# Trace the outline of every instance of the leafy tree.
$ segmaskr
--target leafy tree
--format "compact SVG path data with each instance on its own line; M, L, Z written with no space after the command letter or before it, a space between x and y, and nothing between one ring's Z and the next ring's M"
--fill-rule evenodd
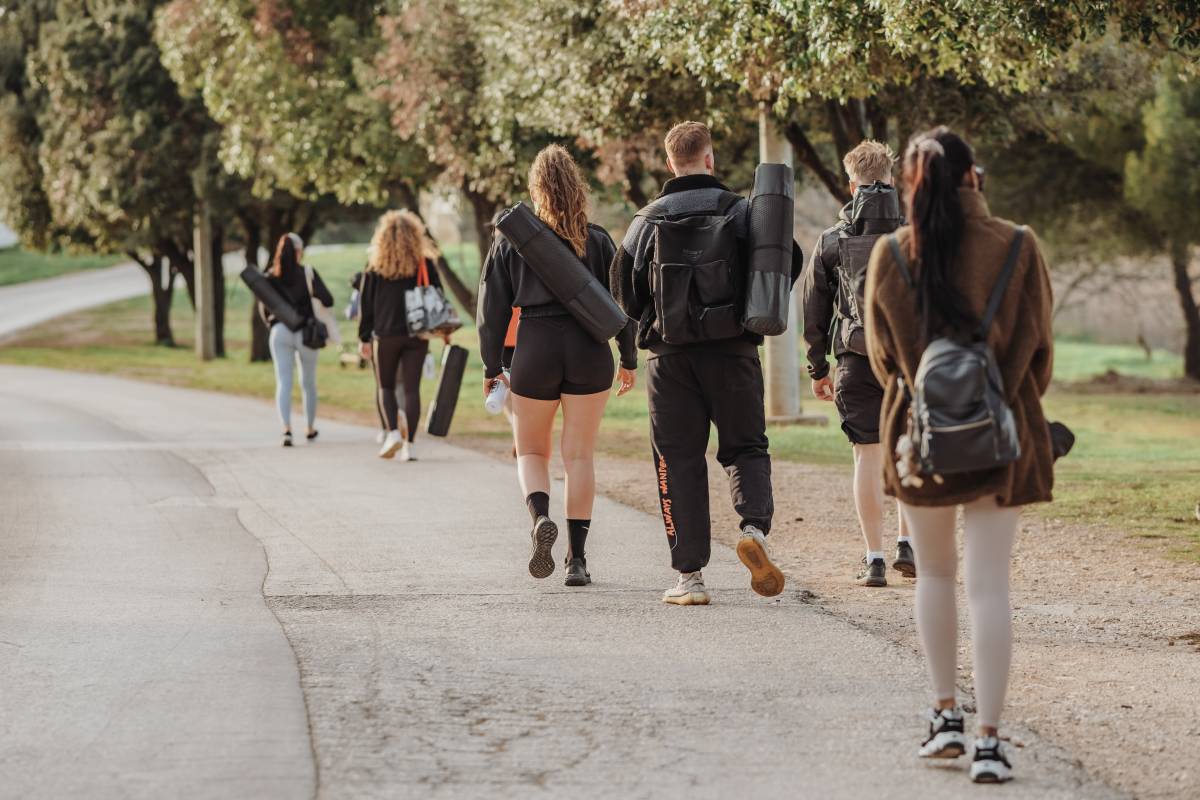
M1143 109L1144 144L1141 150L1129 153L1125 165L1125 195L1131 204L1143 213L1169 254L1174 282L1185 324L1184 370L1187 376L1200 381L1200 315L1193 289L1196 280L1189 273L1192 246L1200 241L1200 89L1195 80L1186 81L1169 64L1157 78L1155 97Z

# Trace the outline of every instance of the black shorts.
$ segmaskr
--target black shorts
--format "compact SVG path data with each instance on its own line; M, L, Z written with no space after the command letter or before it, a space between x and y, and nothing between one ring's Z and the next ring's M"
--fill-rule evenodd
M880 442L880 421L883 397L883 390L872 371L867 357L848 352L838 356L834 379L834 401L841 420L841 426L852 444L876 444Z
M516 394L530 399L555 400L564 394L593 394L611 389L615 374L613 355L609 345L598 343L570 316L522 318L518 331L518 339L510 370L510 388Z

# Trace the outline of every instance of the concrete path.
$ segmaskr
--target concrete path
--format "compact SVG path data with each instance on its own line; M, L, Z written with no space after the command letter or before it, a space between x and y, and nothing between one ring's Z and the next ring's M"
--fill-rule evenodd
M91 376L0 366L0 487L4 530L0 552L0 796L179 797L672 797L959 798L971 789L960 765L932 767L915 762L926 679L917 655L871 637L808 602L800 575L777 601L756 597L733 553L718 547L706 575L716 604L696 610L664 606L658 596L671 579L659 520L605 500L597 504L588 558L597 584L578 591L561 586L561 570L540 583L526 573L528 521L510 465L423 438L417 464L378 461L369 429L322 422L319 444L280 449L267 403ZM1073 766L1057 748L1015 727L1024 741L1011 797L1104 798L1118 796Z

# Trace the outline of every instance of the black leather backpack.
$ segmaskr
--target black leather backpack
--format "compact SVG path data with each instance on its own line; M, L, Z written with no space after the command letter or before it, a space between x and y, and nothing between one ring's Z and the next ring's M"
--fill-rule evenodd
M921 356L913 386L909 388L909 435L920 475L935 476L989 470L1015 462L1021 454L1014 414L1006 401L1003 380L993 352L987 341L987 334L1009 284L1022 246L1025 230L1018 226L1001 273L989 297L985 313L973 337L966 339L939 337L930 342ZM896 235L892 234L887 239L897 266L909 287L915 285Z

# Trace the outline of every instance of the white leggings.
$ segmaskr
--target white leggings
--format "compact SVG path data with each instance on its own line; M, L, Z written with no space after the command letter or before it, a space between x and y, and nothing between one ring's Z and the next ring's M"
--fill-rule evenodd
M1009 575L1011 555L1020 513L1019 507L999 507L991 496L963 505L965 584L971 621L978 726L997 727L1006 694L1012 650L1012 621L1009 594ZM917 627L933 685L935 700L955 699L957 640L956 580L957 554L955 530L957 507L923 507L900 504L912 539L917 567L916 606Z
M270 328L269 345L276 377L276 402L280 419L285 429L290 430L291 403L295 366L298 360L300 365L302 397L308 428L313 429L317 407L316 375L318 351L303 345L302 331L292 331L278 321Z

